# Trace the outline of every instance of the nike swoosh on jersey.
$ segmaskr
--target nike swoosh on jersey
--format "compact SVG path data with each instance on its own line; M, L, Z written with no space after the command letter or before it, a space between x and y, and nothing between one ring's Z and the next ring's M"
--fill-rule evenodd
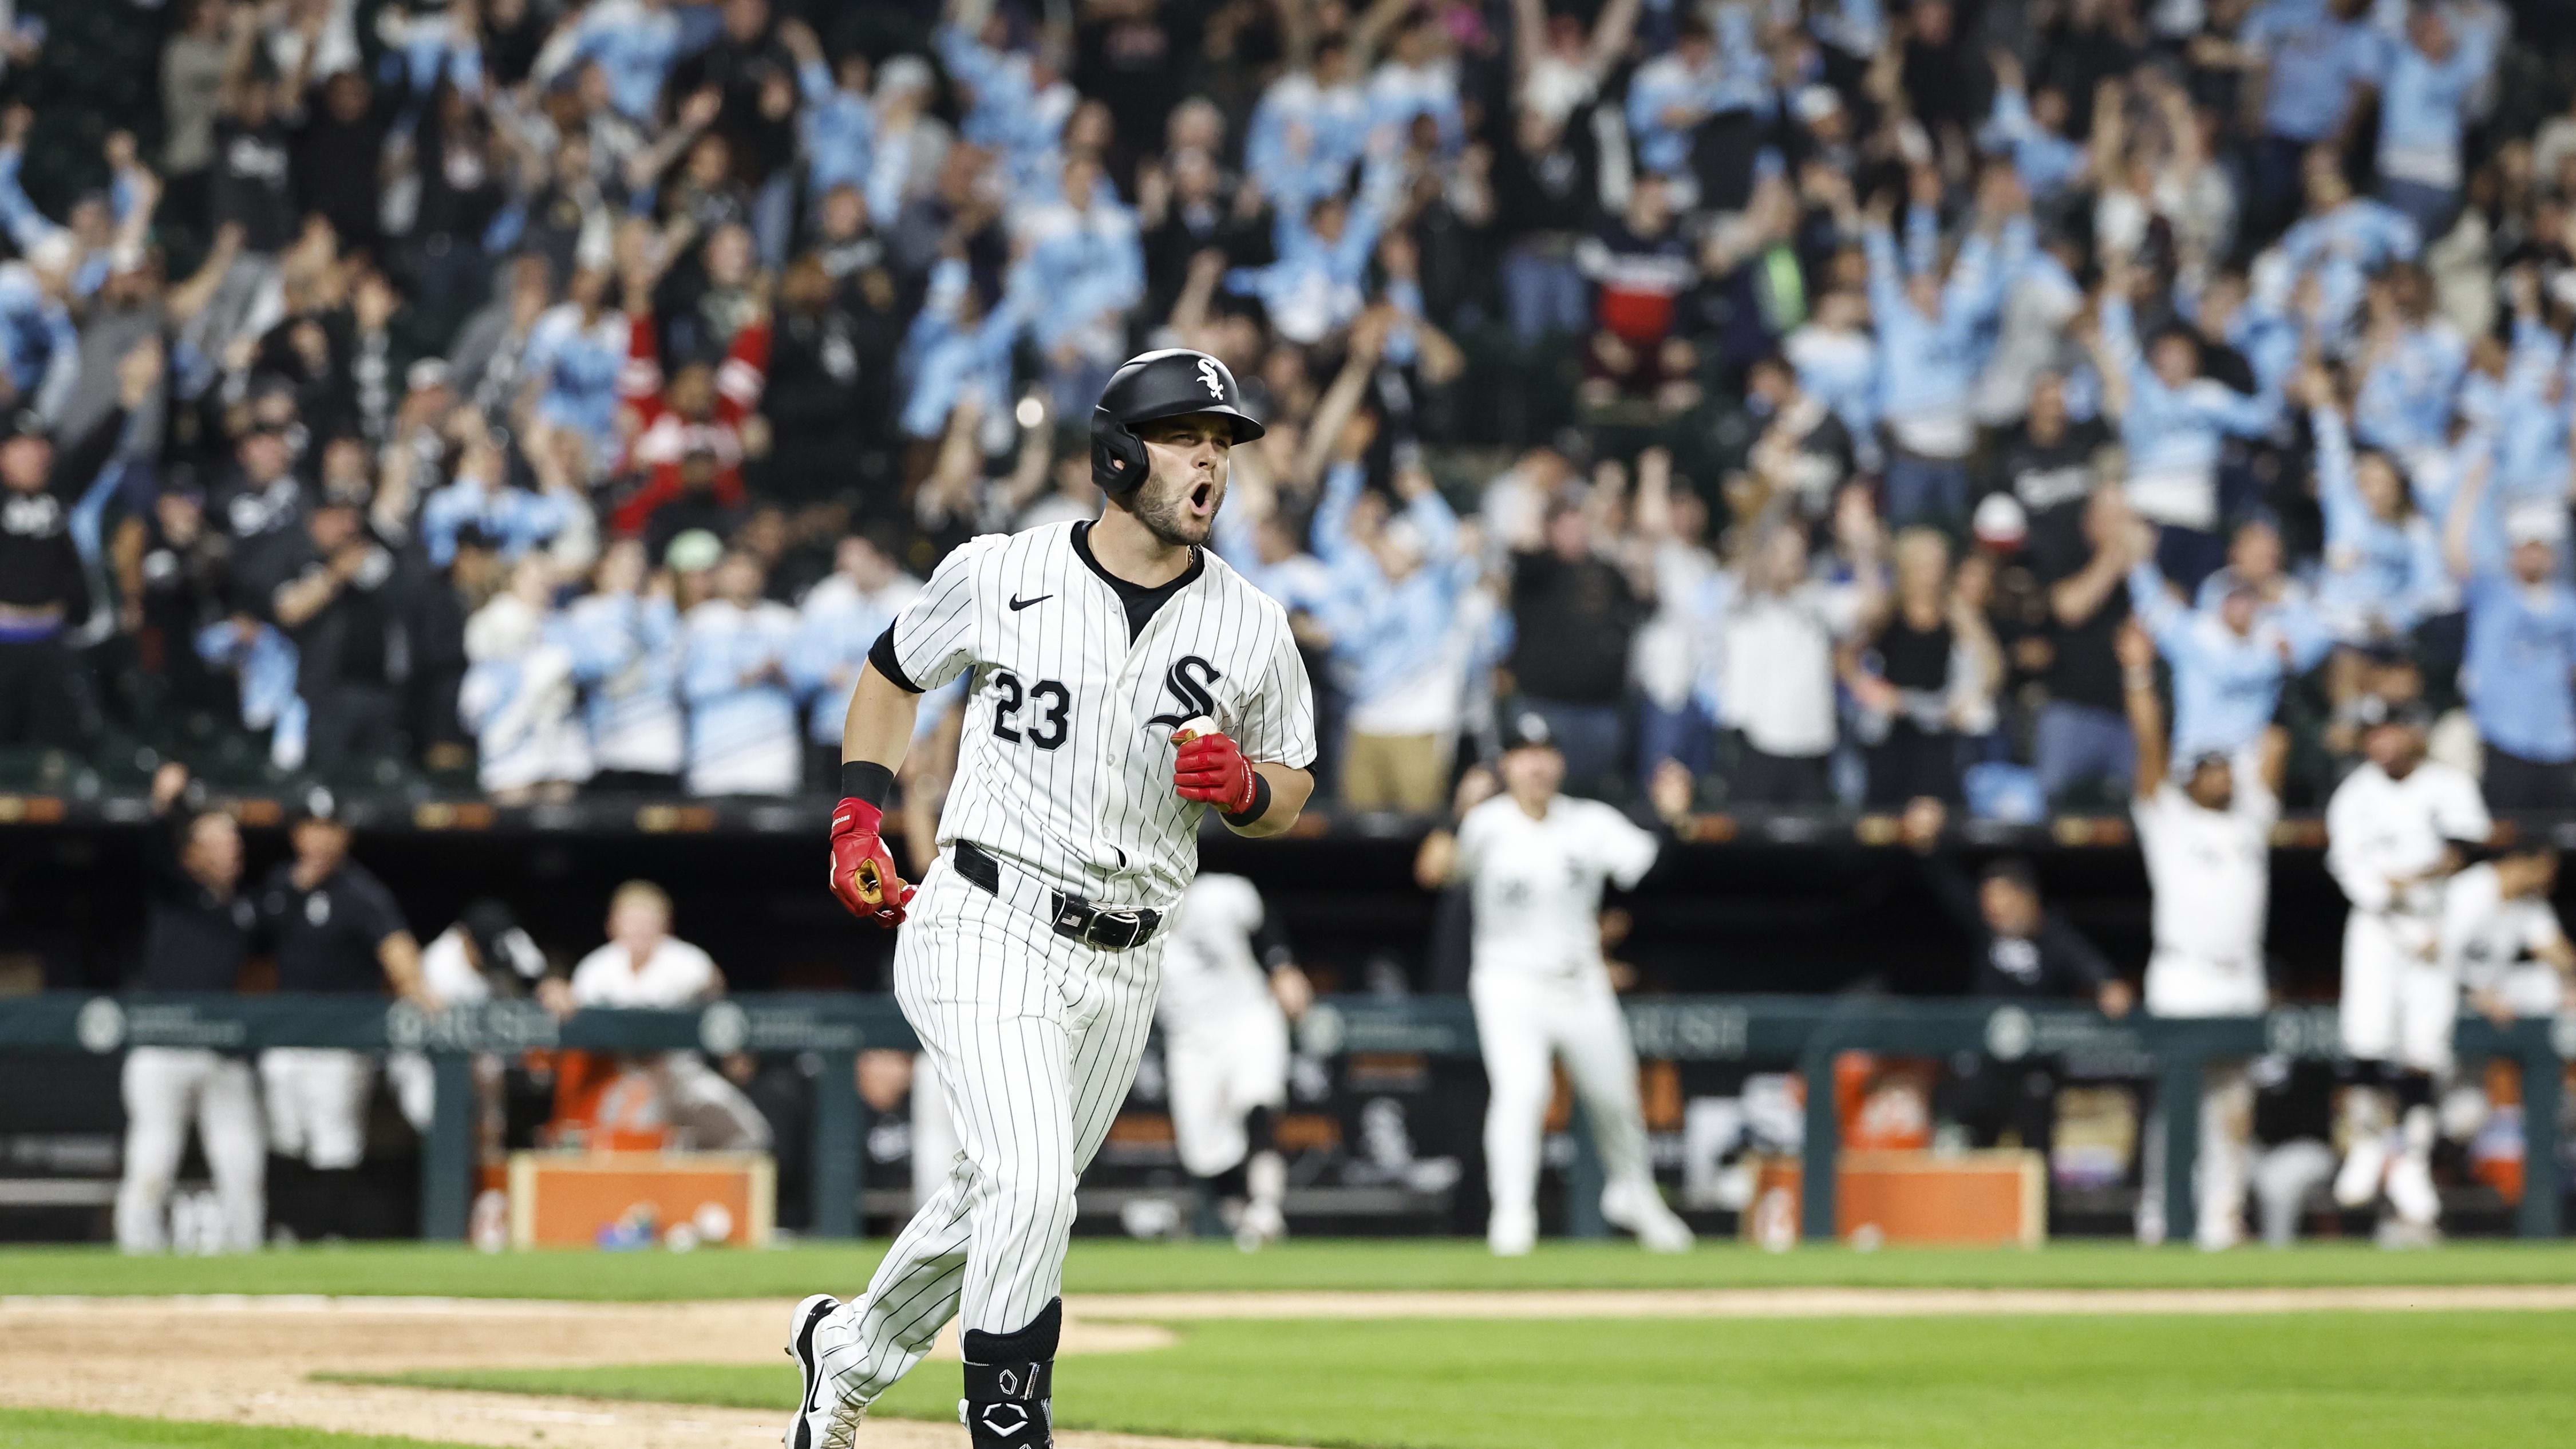
M1014 596L1008 602L1008 608L1014 613L1052 598L1051 594L1028 599L1024 599Z

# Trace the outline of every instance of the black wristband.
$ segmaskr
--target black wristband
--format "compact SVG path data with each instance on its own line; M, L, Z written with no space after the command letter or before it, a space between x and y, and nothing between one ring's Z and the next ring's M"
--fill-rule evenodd
M840 785L842 798L856 798L882 811L893 781L893 772L886 766L876 761L845 761L840 768Z
M1253 774L1254 788L1252 801L1242 813L1221 813L1221 819L1229 826L1240 828L1256 822L1267 812L1271 802L1271 788L1267 779L1256 770Z

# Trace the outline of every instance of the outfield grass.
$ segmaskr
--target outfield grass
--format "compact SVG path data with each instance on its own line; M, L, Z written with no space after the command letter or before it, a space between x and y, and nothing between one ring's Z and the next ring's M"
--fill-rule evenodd
M1222 1243L1160 1244L1083 1239L1074 1244L1064 1283L1069 1292L1851 1286L1864 1287L2231 1287L2320 1285L2553 1284L2576 1282L2576 1241L2526 1245L2512 1240L2452 1244L2432 1253L2390 1254L2359 1244L2319 1244L2283 1251L2250 1250L2220 1255L2110 1243L2065 1244L2038 1250L1891 1250L1869 1253L1820 1246L1777 1255L1719 1243L1682 1257L1649 1256L1624 1243L1546 1243L1525 1259L1497 1260L1470 1239L1302 1240L1247 1256ZM416 1295L630 1301L801 1296L811 1291L855 1292L866 1284L882 1245L672 1254L570 1251L486 1255L444 1246L392 1244L321 1247L230 1258L127 1258L101 1248L37 1248L0 1251L0 1294L265 1294Z
M412 1438L337 1434L303 1429L171 1421L55 1411L0 1409L0 1443L15 1449L465 1449Z
M2429 1449L2505 1449L2576 1442L2576 1314L2462 1312L1886 1320L1236 1321L1183 1324L1173 1349L1068 1358L1057 1369L1056 1423L1063 1427L1365 1449L1663 1449L1716 1443L1755 1449L2329 1449L2357 1444ZM396 1381L417 1385L770 1408L793 1404L797 1379L786 1366L656 1366L634 1368L410 1374ZM953 1420L958 1371L933 1363L900 1384L877 1407L886 1416Z

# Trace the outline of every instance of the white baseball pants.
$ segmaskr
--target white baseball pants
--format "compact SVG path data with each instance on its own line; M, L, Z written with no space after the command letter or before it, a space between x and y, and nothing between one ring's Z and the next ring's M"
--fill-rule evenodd
M119 1249L131 1253L159 1253L169 1248L168 1207L192 1119L209 1166L223 1226L222 1242L227 1251L256 1251L263 1235L265 1151L258 1094L249 1062L207 1050L137 1046L128 1053L122 1069L122 1095L128 1120L122 1177L115 1202L114 1227Z
M2204 1068L2199 1114L2199 1144L2194 1166L2196 1241L2205 1249L2232 1246L2244 1237L2245 1204L2253 1165L2252 1120L2255 1091L2243 1063L2220 1063ZM2162 1241L2166 1164L2164 1108L2160 1104L2143 1126L2142 1181L2138 1214L2142 1224L2154 1223L2153 1241Z
M1183 1032L1167 1034L1165 1050L1169 1102L1177 1152L1184 1170L1196 1177L1215 1177L1244 1161L1250 1148L1245 1117L1255 1107L1283 1108L1286 1103L1290 1040L1284 1016L1277 1010L1246 1009Z
M1490 1092L1483 1135L1490 1196L1495 1214L1534 1212L1545 1117L1553 1091L1552 1060L1561 1053L1577 1098L1589 1116L1608 1190L1630 1183L1653 1189L1638 1084L1639 1064L1606 972L1597 967L1562 977L1504 970L1474 970L1468 985Z
M1079 1174L1097 1152L1132 1082L1154 1017L1163 945L1159 939L1126 951L1103 951L1053 934L1046 920L961 878L945 855L928 871L897 942L896 996L946 1094L959 1151L943 1188L913 1214L865 1292L829 1316L816 1332L819 1368L843 1395L872 1400L920 1359L952 1316L966 1329L1004 1335L1023 1328L1059 1294Z
M2355 911L2348 915L2343 954L2339 1025L2344 1052L2353 1059L2392 1062L2413 1071L2447 1076L2453 1064L2452 1039L2458 1013L2460 985L2449 972L2411 947L2431 936L2425 923Z
M2267 1008L2269 990L2258 953L2227 961L2210 960L2176 951L2158 950L2152 955L2144 977L2143 1005L2151 1016L2198 1018L2261 1015Z
M340 1049L280 1047L263 1051L258 1064L271 1149L283 1156L301 1159L319 1171L347 1170L360 1166L364 1154L366 1115L375 1073L375 1060L365 1053Z
M911 1182L915 1212L930 1202L946 1184L958 1157L959 1145L944 1089L940 1086L935 1068L925 1054L916 1057L910 1096L911 1118Z

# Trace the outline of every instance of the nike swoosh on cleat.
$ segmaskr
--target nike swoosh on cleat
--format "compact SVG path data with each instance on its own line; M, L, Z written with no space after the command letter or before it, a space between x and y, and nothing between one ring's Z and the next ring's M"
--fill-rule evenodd
M805 1449L810 1440L809 1418L815 1407L815 1394L821 1380L813 1360L811 1346L813 1336L820 1322L830 1311L829 1306L818 1304L800 1328L794 1353L806 1382L806 1393L796 1426L798 1442L788 1449Z

